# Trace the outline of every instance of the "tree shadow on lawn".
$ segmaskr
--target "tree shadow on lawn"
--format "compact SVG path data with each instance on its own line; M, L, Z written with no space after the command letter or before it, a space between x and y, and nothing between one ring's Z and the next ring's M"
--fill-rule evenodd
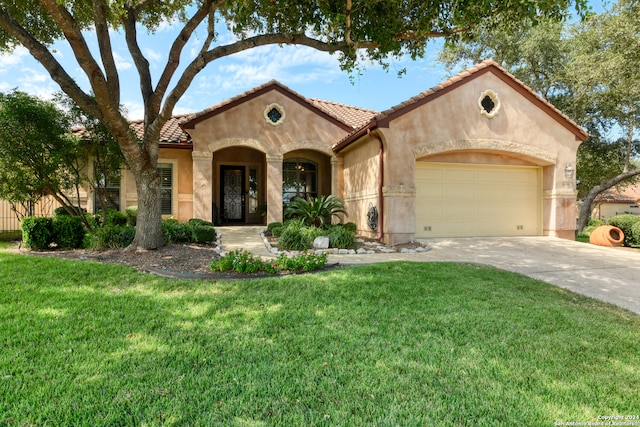
M631 339L640 325L638 317L618 309L521 276L475 265L392 263L337 269L318 274L245 281L172 281L136 273L126 267L0 254L0 279L3 289L0 329L4 331L0 369L0 423L74 425L163 425L167 424L288 425L405 424L431 425L549 423L561 420L596 421L598 414L633 413L631 397L640 386L638 351Z

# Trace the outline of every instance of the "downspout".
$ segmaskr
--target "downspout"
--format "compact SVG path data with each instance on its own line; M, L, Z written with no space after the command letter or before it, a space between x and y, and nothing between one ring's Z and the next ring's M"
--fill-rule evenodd
M379 143L379 165L378 200L378 223L379 221L378 230L378 234L375 240L379 242L383 240L384 235L383 231L384 217L384 198L383 194L384 178L384 151L383 142L381 137L371 132L371 128L367 128L367 134L371 137L375 138Z

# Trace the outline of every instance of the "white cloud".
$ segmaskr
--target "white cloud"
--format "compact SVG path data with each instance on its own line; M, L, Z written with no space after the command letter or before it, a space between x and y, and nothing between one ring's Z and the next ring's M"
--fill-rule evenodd
M124 58L116 52L113 52L114 59L118 70L126 70L132 68L133 64L129 60Z
M37 70L30 68L21 68L21 77L17 80L21 84L27 84L44 83L50 81L50 76L46 73L42 71Z
M0 54L0 72L6 72L9 68L13 67L22 63L25 57L29 57L30 55L27 49L19 45L13 52Z
M155 50L150 48L145 48L144 51L145 56L152 62L158 62L162 60L163 59L163 55Z
M144 118L144 106L142 102L136 101L132 101L124 101L123 104L126 111L126 117L130 120L139 120Z

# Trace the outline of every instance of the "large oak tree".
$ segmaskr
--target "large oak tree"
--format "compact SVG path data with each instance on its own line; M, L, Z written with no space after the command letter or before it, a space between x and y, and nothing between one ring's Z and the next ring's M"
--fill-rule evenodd
M427 40L442 36L452 41L468 34L470 29L479 24L514 28L524 20L542 16L560 20L573 2L569 0L521 0L514 2L483 0L458 1L378 0L299 0L183 0L163 1L141 0L1 0L0 5L0 49L10 50L20 43L43 65L63 91L91 115L101 120L118 143L135 178L138 192L138 225L133 247L152 249L162 245L160 204L160 180L156 169L159 149L159 137L162 127L171 116L175 106L200 71L212 61L259 46L277 44L296 44L339 55L344 69L351 69L363 58L384 63L388 58L406 55L417 58L424 54ZM112 50L111 32L114 28L124 34L128 49L137 69L144 108L144 139L138 142L121 110L120 78ZM152 77L149 63L138 40L138 31L154 31L163 21L177 19L181 29L168 50L168 58L160 74ZM67 41L90 84L90 90L82 89L51 53L52 43L62 39ZM198 54L183 67L179 68L184 48L196 29L204 29L206 35L202 40ZM222 45L217 38L216 26L225 25L238 39ZM98 56L91 53L87 38L89 34L96 37L99 49ZM585 10L586 0L576 0L576 7L581 13Z

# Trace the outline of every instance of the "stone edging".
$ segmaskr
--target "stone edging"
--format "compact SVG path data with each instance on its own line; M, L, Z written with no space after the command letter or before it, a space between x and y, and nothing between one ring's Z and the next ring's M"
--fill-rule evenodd
M422 245L416 249L402 248L399 250L387 247L380 243L376 242L368 242L359 239L358 242L370 248L368 249L362 248L362 247L356 250L350 249L336 249L332 248L326 249L314 249L309 251L309 253L335 255L356 255L401 253L422 253L430 251L433 247L429 244L426 246ZM270 243L263 230L260 235L268 251L272 254L276 256L282 253L290 255L298 255L301 251L280 251L277 247L273 247Z

